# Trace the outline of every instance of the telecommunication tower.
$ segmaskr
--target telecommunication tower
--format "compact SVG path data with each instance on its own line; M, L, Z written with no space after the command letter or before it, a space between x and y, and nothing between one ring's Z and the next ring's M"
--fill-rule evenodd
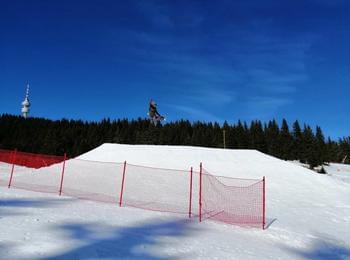
M29 109L30 105L29 98L29 84L27 84L26 95L24 101L22 103L22 107L21 111L24 118L27 118L29 115Z

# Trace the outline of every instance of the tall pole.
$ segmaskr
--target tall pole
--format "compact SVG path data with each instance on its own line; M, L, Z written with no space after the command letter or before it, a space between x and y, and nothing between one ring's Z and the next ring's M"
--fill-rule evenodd
M224 149L226 149L226 141L225 138L226 140L225 135L225 130L223 130L223 141Z
M190 188L189 192L190 192L189 196L190 194L189 199L189 218L191 218L192 201L192 179L193 173L193 169L191 166L190 173Z
M12 165L10 179L8 184L8 188L12 187L11 186L13 176L14 170L16 159L17 149L15 149L12 154Z
M203 221L202 220L202 163L200 163L200 167L199 182L199 222Z
M265 175L263 178L263 220L262 227L263 225L263 230L265 229L266 217L265 218L266 212L266 208L265 210L266 205L265 198L266 200L265 195L266 190L265 185Z
M120 195L119 204L120 208L122 205L122 201L124 186L125 179L126 165L126 161L124 161L123 172L122 181Z
M66 157L67 159L66 153L64 153L64 159L62 168L61 177L60 187L59 192L59 196L61 196L62 192L63 185L63 181L64 177L65 169Z

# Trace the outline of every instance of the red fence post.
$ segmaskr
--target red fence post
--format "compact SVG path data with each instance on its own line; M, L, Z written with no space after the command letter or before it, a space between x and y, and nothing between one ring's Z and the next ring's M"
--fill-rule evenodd
M199 222L203 221L202 220L202 163L200 163L200 168L199 183Z
M189 218L191 218L191 214L192 202L192 181L193 169L191 166L190 173L190 189L189 204Z
M123 174L121 187L120 196L119 205L121 208L122 204L123 191L124 187L125 176L126 168L126 161L124 161Z
M263 221L262 226L263 224L263 230L265 229L265 225L266 221L265 214L266 214L265 209L266 204L265 203L265 175L263 178Z
M62 168L61 179L59 192L59 196L61 196L63 185L64 174L65 170L66 154L65 152L64 157L63 166Z
M13 152L12 157L12 166L11 173L8 185L8 188L10 188L12 181L14 171L15 163L16 156L17 152L17 150L16 148Z

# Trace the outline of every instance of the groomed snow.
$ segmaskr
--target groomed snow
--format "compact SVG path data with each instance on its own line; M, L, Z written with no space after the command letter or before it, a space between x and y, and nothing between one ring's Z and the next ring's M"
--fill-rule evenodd
M105 144L79 157L80 159L107 162L127 162L132 164L175 169L188 169L192 166L198 169L200 161L210 173L224 176L259 179L266 175L267 187L267 212L268 228L265 230L227 225L208 221L199 224L197 219L186 220L183 215L155 212L124 207L120 208L116 205L81 200L49 194L26 191L0 186L0 259L94 259L98 258L111 259L272 259L350 259L350 166L332 164L326 168L328 175L321 175L295 164L278 159L253 150L229 150L194 147ZM0 164L0 174L7 174L10 165Z

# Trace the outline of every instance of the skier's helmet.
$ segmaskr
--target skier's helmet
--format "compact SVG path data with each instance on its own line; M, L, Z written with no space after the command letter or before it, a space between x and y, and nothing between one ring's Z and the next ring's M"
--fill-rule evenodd
M153 106L157 106L156 102L153 100L151 100L150 104Z

